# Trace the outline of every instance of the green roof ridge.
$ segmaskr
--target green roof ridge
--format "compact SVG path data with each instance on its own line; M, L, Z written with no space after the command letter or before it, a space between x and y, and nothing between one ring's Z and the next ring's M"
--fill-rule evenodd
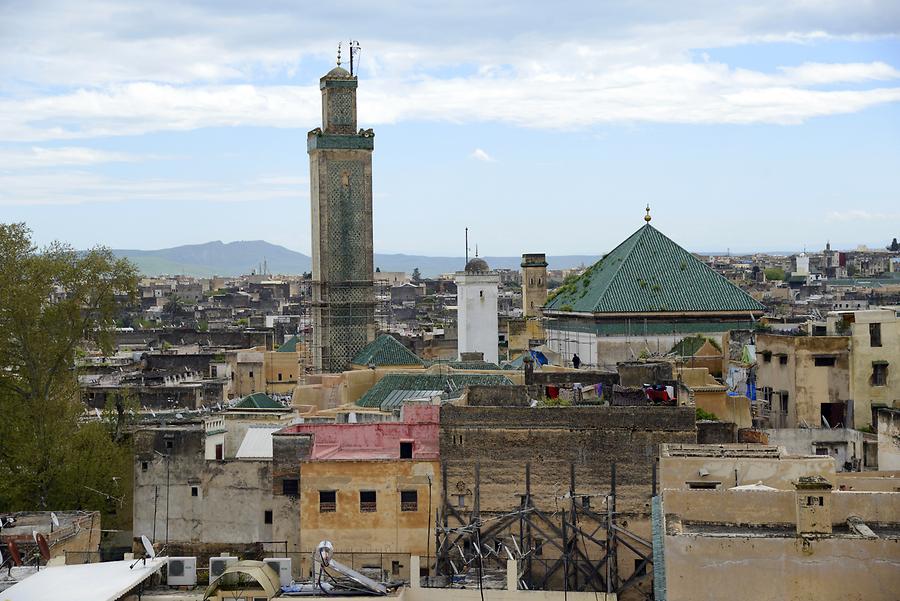
M566 284L545 306L545 310L561 312L600 313L722 312L737 313L765 311L763 305L648 223L629 236L604 257L592 265L580 276Z
M424 365L424 361L412 352L392 336L386 334L382 334L358 352L351 361L352 365L365 366Z
M232 406L232 408L241 409L282 409L285 407L264 393L258 392L248 395Z

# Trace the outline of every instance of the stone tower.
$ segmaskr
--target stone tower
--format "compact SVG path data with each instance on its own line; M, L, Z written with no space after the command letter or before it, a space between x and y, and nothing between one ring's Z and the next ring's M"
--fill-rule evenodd
M490 271L487 262L477 256L467 263L464 271L455 273L455 280L457 285L458 327L458 352L461 358L463 353L481 352L485 361L496 363L499 357L498 346L498 292L500 277L496 272Z
M372 158L374 135L371 129L357 131L357 78L338 65L319 80L322 97L322 126L308 133L308 152L310 159L312 246L312 273L313 359L315 371L336 372L348 369L351 358L375 337L373 271L372 178Z
M522 254L522 288L523 310L525 317L541 317L541 307L546 303L547 295L547 264L545 254L541 253Z

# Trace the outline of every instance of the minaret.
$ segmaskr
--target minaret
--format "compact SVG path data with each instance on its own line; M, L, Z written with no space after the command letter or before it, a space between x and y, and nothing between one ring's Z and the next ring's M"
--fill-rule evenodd
M467 262L464 271L456 272L457 299L458 352L461 360L464 353L481 352L485 361L497 363L499 357L498 344L498 290L500 279L499 274L491 270L486 262L477 256Z
M547 263L545 253L528 253L522 255L521 267L522 271L522 291L523 311L524 317L540 317L542 308L547 299Z
M312 270L313 358L315 371L338 372L348 368L351 359L375 337L373 267L372 186L372 158L374 135L371 129L357 131L357 77L341 67L338 54L338 65L320 79L323 126L308 133L308 152L310 159L312 246Z

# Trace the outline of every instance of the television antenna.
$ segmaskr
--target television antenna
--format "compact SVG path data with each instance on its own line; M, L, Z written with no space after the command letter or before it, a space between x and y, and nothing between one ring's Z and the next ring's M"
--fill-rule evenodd
M361 46L357 40L350 40L348 46L349 44L350 64L350 73L352 77L354 74L354 56L358 57L361 51ZM358 66L359 62L357 57L356 66Z

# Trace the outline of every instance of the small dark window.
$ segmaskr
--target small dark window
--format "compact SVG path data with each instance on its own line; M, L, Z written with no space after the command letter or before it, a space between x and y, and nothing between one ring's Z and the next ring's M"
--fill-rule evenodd
M786 365L787 363L787 356L785 355L780 355L779 358L779 363L782 365Z
M196 486L191 486L191 496L194 497L198 497L199 495L199 488Z
M145 461L143 462L141 462L141 470L143 471L147 471L149 466L149 463Z
M835 366L836 361L835 357L815 357L814 362L815 366L820 367L831 367Z
M284 479L282 482L282 494L288 496L299 496L299 479Z
M582 507L586 509L590 509L591 505L591 503L590 496L582 496L581 500L582 504Z
M721 482L715 481L703 481L701 482L687 482L689 489L696 490L701 490L716 489L720 486Z
M400 459L411 459L413 456L413 442L400 442Z
M542 556L542 550L544 542L542 538L535 538L534 543L534 556Z
M418 510L417 497L417 490L412 490L410 491L401 491L401 512L414 512Z
M376 491L360 491L359 495L360 499L360 512L373 512L377 511L377 500Z
M887 369L888 365L885 363L881 363L873 365L873 369L872 382L873 386L886 386L887 382Z
M172 449L174 445L172 440L166 440L165 445L167 450L168 449Z
M278 375L278 381L282 381L282 373L279 372Z
M829 455L829 449L826 447L817 447L815 450L815 454L819 456L825 456Z
M251 378L252 379L254 375L252 371L249 371L249 378Z
M769 363L771 362L772 357L772 353L768 351L765 351L762 353L764 362Z
M882 347L881 334L881 323L869 323L870 347Z
M787 392L782 392L780 396L781 396L781 412L787 415L788 411L788 404L789 396Z
M216 461L222 461L224 453L223 448L223 444L216 444L215 447L215 457Z
M264 513L264 524L272 524L273 522L273 514L272 510L265 510Z
M319 491L319 505L320 513L332 512L336 511L336 491Z
M638 575L645 575L647 570L647 566L645 560L638 558L634 558L634 573Z
M392 566L391 570L393 576L399 576L400 572L400 569L401 565L399 561L395 560L392 561Z

